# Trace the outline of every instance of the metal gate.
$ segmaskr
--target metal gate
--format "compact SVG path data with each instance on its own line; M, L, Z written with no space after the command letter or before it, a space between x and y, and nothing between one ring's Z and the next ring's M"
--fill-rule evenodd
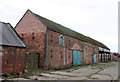
M80 51L76 50L73 50L73 65L80 65L81 63L81 58Z

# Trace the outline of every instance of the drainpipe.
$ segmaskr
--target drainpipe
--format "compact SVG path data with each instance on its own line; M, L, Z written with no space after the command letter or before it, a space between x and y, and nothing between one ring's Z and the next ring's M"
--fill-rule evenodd
M46 31L46 67L47 65L47 60L48 48L48 28Z
M102 51L101 54L101 63L102 61L102 57L103 59L102 55Z
M84 63L84 40L83 42L83 65Z
M99 55L99 46L98 49L98 64L100 62Z

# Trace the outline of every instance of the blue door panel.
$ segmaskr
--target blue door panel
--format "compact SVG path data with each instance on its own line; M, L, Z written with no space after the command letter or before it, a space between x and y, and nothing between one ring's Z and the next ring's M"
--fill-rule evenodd
M76 65L76 51L73 51L73 65Z
M96 63L96 54L94 54L94 63Z
M73 65L80 65L81 64L80 60L81 62L80 58L81 59L80 55L80 51L73 50Z
M77 53L78 59L78 60L77 64L80 65L80 60L81 62L80 58L81 59L80 55L80 51L77 51L78 55Z

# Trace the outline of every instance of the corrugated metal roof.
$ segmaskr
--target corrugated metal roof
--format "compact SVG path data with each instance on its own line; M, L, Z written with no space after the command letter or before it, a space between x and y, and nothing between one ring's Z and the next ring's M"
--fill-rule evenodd
M6 23L0 22L0 45L12 46L21 47L26 47L26 46L22 40L21 40L19 36L13 28L9 23Z

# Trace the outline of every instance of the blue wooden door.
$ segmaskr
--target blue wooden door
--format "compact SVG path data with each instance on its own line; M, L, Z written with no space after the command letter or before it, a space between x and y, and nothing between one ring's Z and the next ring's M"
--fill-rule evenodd
M73 50L73 65L80 65L81 61L80 63L81 59L80 61L81 58L80 55L80 51Z
M94 54L94 63L96 63L96 54Z
M73 54L73 65L77 65L77 53L74 49Z
M80 60L81 62L80 51L77 51L77 57L78 57L77 61L78 59L77 64L79 65L81 64Z

